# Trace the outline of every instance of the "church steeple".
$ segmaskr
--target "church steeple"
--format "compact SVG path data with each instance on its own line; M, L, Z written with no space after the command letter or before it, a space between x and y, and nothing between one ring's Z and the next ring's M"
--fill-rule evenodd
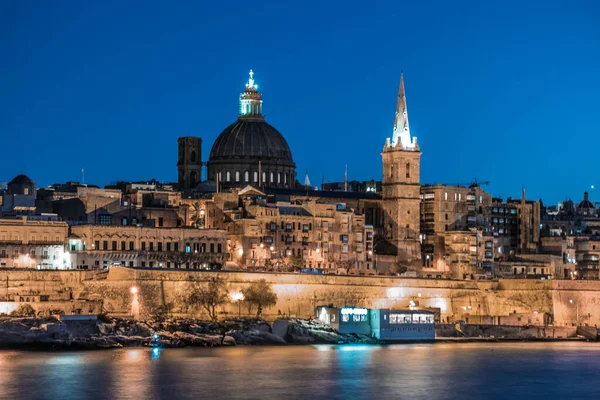
M397 104L393 133L391 142L391 146L395 147L399 145L405 149L409 150L418 148L416 138L411 138L408 118L405 92L404 87L403 75L401 72L400 79L400 87L399 85Z
M258 86L254 80L254 72L250 69L248 81L245 86L245 91L240 94L240 99L239 118L256 119L263 119L262 112L262 96L258 90Z

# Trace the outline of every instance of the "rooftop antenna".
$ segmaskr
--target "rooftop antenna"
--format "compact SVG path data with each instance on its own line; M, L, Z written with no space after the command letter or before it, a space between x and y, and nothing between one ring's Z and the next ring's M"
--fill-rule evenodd
M346 163L345 167L344 182L344 192L347 192L348 190L348 168Z

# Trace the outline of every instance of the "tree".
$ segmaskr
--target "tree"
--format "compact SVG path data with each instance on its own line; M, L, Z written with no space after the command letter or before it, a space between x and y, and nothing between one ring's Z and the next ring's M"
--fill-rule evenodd
M217 312L216 308L221 305L226 304L228 300L228 294L225 280L218 276L206 283L202 282L194 282L190 283L190 292L187 301L188 306L197 307L202 307L208 312L209 316L213 322L217 321Z
M23 304L9 314L13 317L33 317L37 314L33 308L30 304Z
M267 283L265 279L260 280L252 283L247 288L242 290L245 300L249 306L257 306L257 318L261 316L263 308L273 307L277 301L277 295L272 289L271 285Z

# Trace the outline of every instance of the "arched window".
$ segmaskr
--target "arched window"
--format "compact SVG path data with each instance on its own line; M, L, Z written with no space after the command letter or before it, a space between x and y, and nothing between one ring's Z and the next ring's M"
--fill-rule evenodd
M230 182L231 178L231 176L230 171L226 171L226 181L229 182Z
M254 171L253 178L253 182L258 182L258 172L256 171Z
M191 186L195 186L197 180L197 176L195 171L192 171L190 174L190 182Z
M267 180L267 176L265 171L263 171L262 174L262 182L263 186L265 184Z
M277 177L278 175L278 179L277 183L280 184L281 182L281 172L278 172Z
M410 178L410 163L406 163L406 178Z
M249 182L249 171L245 171L244 176L244 180L245 182Z
M287 175L288 174L284 173L284 184L287 184Z
M274 173L272 172L270 172L270 183L274 183Z
M190 157L190 161L193 163L196 162L196 153L195 151L191 151Z
M238 182L240 181L240 173L241 172L237 171L235 173L235 181Z

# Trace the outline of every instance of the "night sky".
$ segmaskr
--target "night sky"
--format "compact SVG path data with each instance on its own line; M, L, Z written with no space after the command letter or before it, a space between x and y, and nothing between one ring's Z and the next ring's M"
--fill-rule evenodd
M404 71L411 132L417 136L422 150L421 183L468 183L475 178L491 182L488 189L494 196L518 196L524 183L529 197L552 203L568 198L580 201L583 191L600 184L598 169L600 90L600 4L596 1L487 1L291 2L265 1L120 2L3 2L0 6L0 129L2 148L0 180L5 182L24 172L41 186L81 178L81 167L85 168L85 182L104 185L117 180L176 180L176 138L191 135L203 138L203 157L207 160L213 141L238 115L238 98L251 67L263 96L266 120L286 136L297 164L298 178L302 182L307 168L312 184L343 179L345 163L351 180L381 179L381 151L386 138L391 137L400 70ZM591 201L600 201L600 194L590 190Z

